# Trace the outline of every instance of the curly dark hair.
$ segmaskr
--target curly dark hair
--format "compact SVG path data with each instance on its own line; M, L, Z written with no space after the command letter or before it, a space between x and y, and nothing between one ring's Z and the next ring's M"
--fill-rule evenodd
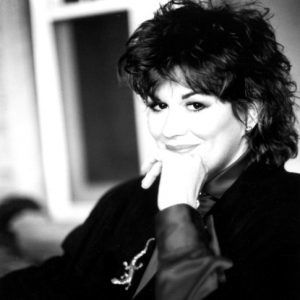
M246 114L250 106L255 105L259 108L258 123L247 135L251 155L254 160L281 166L290 158L297 156L297 146L298 136L295 126L296 119L293 108L295 101L296 84L291 78L290 74L291 64L283 52L283 46L276 41L274 30L270 22L271 15L268 9L263 7L254 0L245 4L234 4L224 1L215 5L210 2L186 0L171 0L157 11L152 19L143 22L128 40L125 52L119 61L119 75L128 82L133 90L143 98L146 104L148 97L153 95L156 89L163 81L168 80L179 82L178 73L174 71L179 68L185 84L195 92L216 96L222 101L230 102L235 116L242 122L241 113Z

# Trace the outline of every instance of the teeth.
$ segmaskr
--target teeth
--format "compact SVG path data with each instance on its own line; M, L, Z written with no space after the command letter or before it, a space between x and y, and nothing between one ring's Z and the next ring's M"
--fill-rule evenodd
M195 148L198 145L184 146L176 146L166 145L166 147L168 150L181 153L188 152Z

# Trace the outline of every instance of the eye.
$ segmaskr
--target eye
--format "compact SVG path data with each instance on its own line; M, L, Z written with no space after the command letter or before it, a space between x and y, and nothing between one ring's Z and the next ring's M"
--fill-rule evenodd
M206 107L203 103L197 102L189 102L191 103L187 103L186 105L188 109L189 110L195 112L199 111L205 108Z
M162 102L154 102L150 103L147 105L151 110L155 112L159 112L167 108L168 106L168 105Z

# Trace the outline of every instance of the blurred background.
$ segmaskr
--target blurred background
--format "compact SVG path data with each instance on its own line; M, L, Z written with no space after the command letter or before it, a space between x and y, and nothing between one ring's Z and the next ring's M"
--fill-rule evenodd
M119 182L138 175L142 164L152 151L153 143L147 132L142 102L126 87L117 81L116 64L129 35L143 20L150 18L163 0L29 0L0 0L0 275L32 263L38 263L51 255L60 253L60 243L68 232L85 219L95 203L105 191ZM298 53L300 48L300 2L296 0L261 0L262 5L270 7L275 16L272 20L279 40L285 47L285 51L293 66L292 73L296 82L300 85L300 65ZM286 166L288 170L300 173L300 157L288 162Z

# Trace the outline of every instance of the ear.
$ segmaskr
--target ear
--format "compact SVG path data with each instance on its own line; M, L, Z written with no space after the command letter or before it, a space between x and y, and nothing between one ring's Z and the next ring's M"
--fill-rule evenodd
M245 128L246 132L250 132L258 123L258 121L260 110L260 104L258 103L252 103L248 108L247 114L245 117Z

